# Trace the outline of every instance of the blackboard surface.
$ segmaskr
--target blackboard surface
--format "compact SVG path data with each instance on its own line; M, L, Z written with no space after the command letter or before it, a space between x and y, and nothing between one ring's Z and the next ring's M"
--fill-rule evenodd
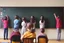
M45 27L48 28L55 28L55 19L53 15L53 13L57 13L55 14L62 16L62 8L58 7L60 8L54 7L4 7L2 11L3 13L3 15L8 15L10 18L10 24L12 28L14 24L13 23L15 14L16 15L18 15L20 17L26 17L29 22L30 16L34 15L32 16L35 16L36 20L36 28L40 27L39 26L39 20L41 15L43 15L45 18L45 23L46 21Z

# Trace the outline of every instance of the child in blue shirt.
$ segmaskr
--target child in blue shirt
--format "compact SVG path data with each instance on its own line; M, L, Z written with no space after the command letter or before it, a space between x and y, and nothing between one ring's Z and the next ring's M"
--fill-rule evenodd
M15 16L14 25L14 31L19 31L19 26L20 28L19 24L20 26L20 21L18 15Z

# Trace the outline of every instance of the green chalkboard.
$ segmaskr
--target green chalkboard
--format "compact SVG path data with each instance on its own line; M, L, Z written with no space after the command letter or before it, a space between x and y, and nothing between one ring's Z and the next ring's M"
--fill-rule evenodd
M53 15L53 13L57 13L56 14L61 16L62 12L61 13L62 9L63 8L51 7L6 7L2 8L3 10L2 9L3 15L8 15L10 18L10 24L12 28L14 24L13 23L15 14L16 15L18 15L20 17L26 17L29 22L30 16L34 15L32 16L35 16L36 20L36 28L40 27L39 26L39 24L40 16L43 15L45 19L45 23L46 21L45 26L47 28L55 28L55 19Z

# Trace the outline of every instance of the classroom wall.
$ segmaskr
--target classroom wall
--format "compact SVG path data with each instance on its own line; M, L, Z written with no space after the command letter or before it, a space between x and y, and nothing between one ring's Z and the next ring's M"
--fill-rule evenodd
M64 7L64 0L0 0L0 7Z
M56 38L57 34L56 29L50 28L48 29L46 29L45 31L46 35L47 33L48 39L56 39L57 37ZM61 39L63 39L64 41L64 29L62 29L61 32ZM3 38L3 29L0 29L0 38ZM40 30L38 29L36 29L36 37L37 37L39 33L40 35ZM8 36L9 38L12 31L11 27L8 32ZM19 31L21 32L21 28Z

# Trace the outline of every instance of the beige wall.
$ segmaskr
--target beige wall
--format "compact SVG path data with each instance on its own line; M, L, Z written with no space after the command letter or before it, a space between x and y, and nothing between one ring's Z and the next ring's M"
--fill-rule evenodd
M0 0L0 7L64 7L64 0Z
M45 32L47 35L49 39L56 39L57 37L56 38L57 34L56 29L49 28L51 29L46 29ZM62 29L61 34L61 39L63 39L64 41L64 29ZM3 29L0 29L0 38L3 38ZM37 37L39 33L40 35L40 29L36 29L36 37ZM12 31L12 29L9 29L8 34L8 36L9 38ZM21 29L20 32L21 34Z

